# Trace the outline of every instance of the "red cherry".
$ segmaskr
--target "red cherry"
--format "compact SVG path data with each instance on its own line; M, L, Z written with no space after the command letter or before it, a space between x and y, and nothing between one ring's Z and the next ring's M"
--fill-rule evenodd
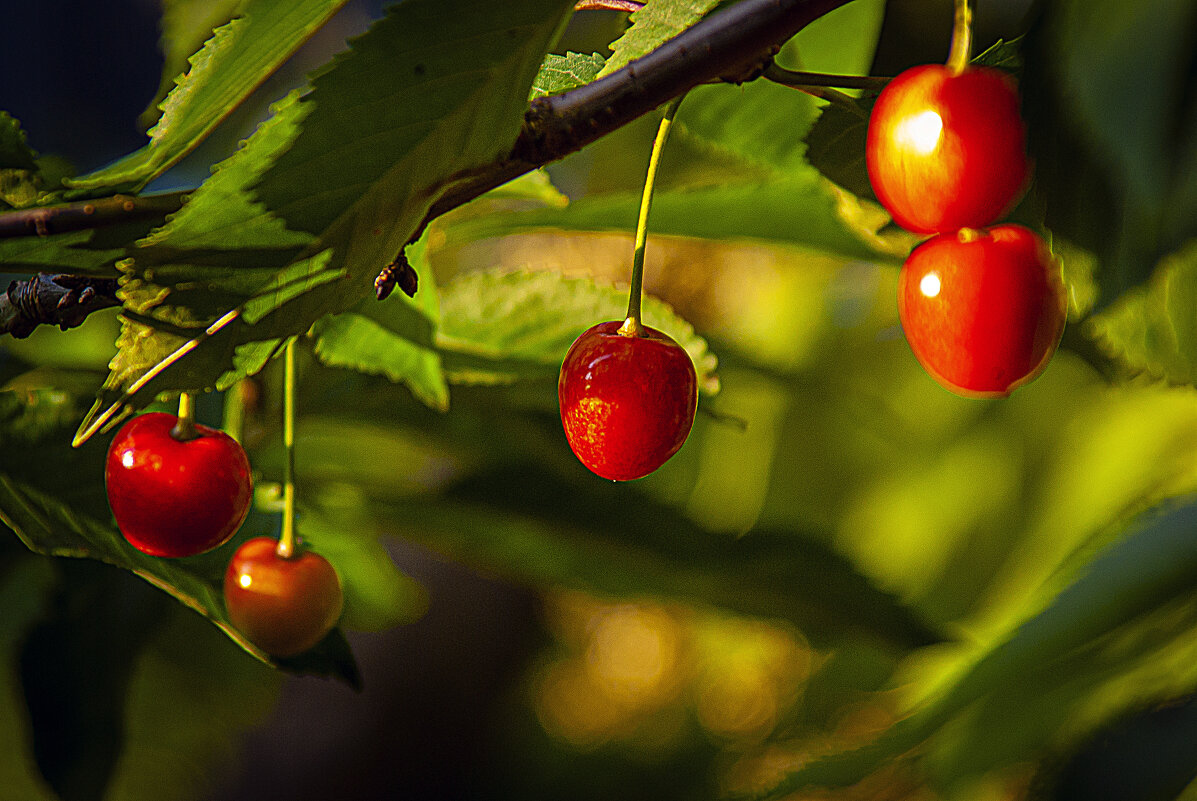
M170 435L179 418L170 414L157 412L140 415L126 423L113 439L106 457L105 479L109 503L121 532L134 547L150 555L166 557L185 557L208 551L228 541L244 521L253 497L249 462L241 446L224 432L196 424L197 438L181 441Z
M656 470L682 446L692 427L697 405L697 378L693 363L686 351L666 334L645 326L641 337L620 334L621 321L609 321L588 329L572 344L563 362L559 379L560 412L567 440L581 462L600 477L621 481L640 478Z
M311 551L304 551L286 559L277 553L277 541L263 536L245 541L235 552L225 573L223 589L226 608L232 624L258 647L274 657L289 657L305 652L321 641L336 624L343 609L343 594L339 578L333 566L323 557Z
M1001 397L1037 376L1046 365L1061 338L1066 316L1066 297L1059 267L1045 244L1034 232L1017 225L1002 225L987 231L968 230L935 236L914 249L899 272L899 314L907 340L920 363L942 386L967 397Z
M877 98L869 120L866 149L867 170L876 195L900 226L917 233L951 232L961 228L982 228L1002 218L1022 198L1031 170L1025 151L1025 127L1019 112L1019 100L1014 81L1003 72L982 67L968 68L958 75L941 65L925 65L906 70L891 81Z

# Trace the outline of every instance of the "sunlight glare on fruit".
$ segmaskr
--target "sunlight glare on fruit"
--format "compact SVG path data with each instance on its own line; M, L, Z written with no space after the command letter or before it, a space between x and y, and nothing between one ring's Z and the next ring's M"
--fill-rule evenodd
M941 139L943 128L943 120L937 112L928 110L905 118L894 127L894 137L896 141L922 155L930 154L935 150Z
M239 577L239 584L244 588L249 588L253 582L251 575L242 573Z
M942 287L942 281L936 272L930 272L923 276L919 283L920 292L925 296L929 298L933 298L939 295Z

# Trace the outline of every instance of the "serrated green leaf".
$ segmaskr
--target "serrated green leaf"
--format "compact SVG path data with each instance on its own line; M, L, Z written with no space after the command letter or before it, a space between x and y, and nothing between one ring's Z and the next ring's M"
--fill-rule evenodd
M211 37L215 29L224 25L240 12L246 0L163 0L159 44L163 57L162 74L157 92L138 119L143 128L149 128L157 121L161 113L160 104L165 97L175 86L175 79L186 72L189 66L188 58L199 50L206 40Z
M0 392L0 464L0 520L10 527L32 551L51 556L96 559L132 572L190 608L206 617L242 648L264 662L274 663L233 628L225 613L221 586L228 548L190 559L168 560L148 556L127 543L112 521L101 480L80 481L80 476L103 476L104 444L94 441L76 449L69 446L69 433L79 412L75 399L63 392L41 391L23 397L13 392ZM334 656L321 646L303 657L302 671L327 675L335 671L352 682Z
M214 173L164 225L141 240L133 258L121 264L124 273L120 293L125 312L109 376L95 404L80 426L83 431L116 403L131 384L207 328L211 320L242 306L250 325L272 308L306 290L339 277L340 273L326 267L331 254L325 251L287 265L311 239L310 235L290 231L247 193L248 188L295 138L305 110L294 93L274 107L275 115L263 124L239 151L215 168ZM236 363L237 345L226 333L221 341L221 357ZM214 375L204 379L193 372L181 380L208 386L232 382ZM269 355L269 351L254 358L242 355L246 370L255 371Z
M530 99L557 94L593 82L606 61L600 53L584 54L568 51L565 55L551 54L547 55L533 83Z
M678 113L678 132L705 147L716 148L760 169L789 174L811 169L805 159L803 136L818 116L820 103L809 95L772 82L758 80L741 86L719 85L697 87L688 94Z
M420 242L408 247L406 253L409 263L421 277L419 290L414 300L399 292L381 304L374 298L367 298L350 311L326 317L315 324L311 333L315 354L324 364L385 376L391 381L405 384L420 401L435 409L446 411L449 403L449 393L439 356L434 347L434 332L439 320L437 292L432 273L425 257L425 237Z
M1012 682L1021 682L1138 618L1189 594L1197 577L1197 540L1191 535L1197 523L1197 499L1192 498L1146 517L1134 532L1097 554L1088 565L1078 566L1079 575L1046 607L981 656L935 699L889 728L868 747L816 760L793 773L766 794L770 799L809 786L843 787L861 780L887 761L917 746L969 705Z
M450 380L465 383L508 383L527 378L555 379L564 355L577 336L597 322L624 318L627 307L627 289L598 285L590 278L572 278L551 272L518 272L484 271L468 274L445 285L441 295L442 323L436 337ZM703 339L665 303L648 296L643 301L644 323L669 334L687 351L695 365L701 389L709 393L717 391L716 360Z
M631 15L632 25L624 35L610 45L613 53L597 76L602 77L645 55L694 24L718 4L720 0L649 0L642 8Z
M346 0L249 0L244 7L243 14L217 30L202 48L189 59L191 67L162 103L162 116L149 134L150 142L141 149L109 166L70 181L70 187L87 190L140 188L184 157L217 125L343 5Z
M212 318L162 304L162 293L137 298L191 342L175 361L134 378L148 360L130 359L138 368L113 374L105 396L81 429L81 438L130 402L143 404L162 390L203 387L231 381L234 356L252 348L257 365L277 340L303 332L324 315L344 310L373 293L374 274L405 244L446 183L477 165L490 162L508 150L520 126L533 75L572 7L563 0L536 0L511 8L458 0L457 6L414 0L397 6L315 80L312 92L303 98L303 128L290 147L266 171L256 187L257 198L274 216L285 221L288 230L318 234L325 250L286 269L299 277L289 281L294 291L258 293L257 319L252 326L239 306L209 329ZM196 286L185 268L172 279L173 293ZM473 58L465 63L456 57L456 45L467 43ZM242 153L260 154L252 140ZM214 304L210 293L194 303ZM160 280L164 267L155 266L155 281ZM121 344L128 349L137 343L130 339ZM126 397L131 386L139 399ZM245 155L245 164L260 165Z
M0 240L0 263L6 272L59 272L82 275L106 277L115 277L117 273L115 263L126 256L126 248L98 247L94 243L96 231L78 231L45 237L32 237L12 238ZM148 228L143 228L130 242L147 232Z
M1161 262L1148 284L1125 293L1117 302L1088 319L1088 329L1101 345L1134 371L1146 373L1177 384L1197 384L1197 241Z

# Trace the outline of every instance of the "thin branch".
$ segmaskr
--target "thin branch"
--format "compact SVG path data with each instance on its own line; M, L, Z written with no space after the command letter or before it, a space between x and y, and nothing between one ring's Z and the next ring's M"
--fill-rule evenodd
M16 338L26 338L39 324L54 324L65 330L79 325L93 311L121 305L116 297L117 283L116 279L90 278L68 275L49 275L40 273L22 281L12 281L4 294L0 296L0 334L9 333Z
M765 69L763 77L776 83L800 89L810 87L832 87L846 89L882 89L892 79L887 77L839 75L790 70L773 63Z
M120 224L160 219L182 208L186 192L173 192L137 197L118 195L100 199L0 213L0 239L42 236L106 227Z

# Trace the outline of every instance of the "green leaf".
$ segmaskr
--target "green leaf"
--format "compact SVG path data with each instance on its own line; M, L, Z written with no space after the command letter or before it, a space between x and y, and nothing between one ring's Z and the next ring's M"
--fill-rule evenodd
M1127 292L1114 303L1088 320L1088 329L1103 347L1131 369L1164 379L1175 384L1197 384L1197 240L1165 259L1147 284Z
M718 4L720 0L649 0L642 8L631 15L632 25L625 34L611 44L612 55L597 76L602 77L645 55L694 24Z
M397 292L384 302L368 297L351 311L329 316L315 324L311 333L317 357L325 364L385 376L391 381L405 384L420 401L437 410L446 411L449 403L449 393L439 356L434 346L434 333L440 317L433 275L425 256L425 238L405 250L409 262L421 277L419 291L414 299Z
M1048 606L978 658L952 684L937 693L934 700L897 722L867 747L813 761L767 792L774 798L807 786L845 786L861 780L885 762L917 746L971 704L1012 683L1024 682L1101 637L1108 635L1139 617L1188 595L1197 577L1197 541L1191 535L1197 523L1197 499L1189 498L1186 505L1174 504L1145 518L1136 530L1096 555L1089 564L1077 567L1079 574Z
M553 272L519 272L483 271L465 275L445 285L441 297L442 323L436 339L450 380L463 383L509 383L526 378L555 379L567 349L582 332L601 321L626 317L627 289L598 285L589 278L569 278ZM648 296L643 301L644 323L670 335L687 351L695 365L701 389L709 393L717 392L716 359L703 339L665 303Z
M176 163L192 149L344 4L345 0L248 0L241 15L216 31L203 47L189 59L191 67L162 103L162 116L149 132L150 140L143 148L102 169L70 181L71 186L80 189L109 191L141 187Z
M761 240L772 243L794 245L845 258L898 262L910 251L906 240L891 242L875 233L884 218L866 211L820 176L805 171L761 183L696 188L688 190L659 190L655 193L650 221L650 249L652 234L723 240ZM629 192L585 197L562 209L540 209L462 222L448 233L465 241L538 229L561 229L577 231L634 231L640 202L640 194Z
M115 368L102 398L81 428L80 439L133 403L142 405L164 390L226 385L238 375L257 370L283 337L303 333L322 316L345 310L373 293L373 276L404 246L441 190L452 178L506 153L519 130L534 73L572 6L563 0L530 0L517 8L468 0L450 3L415 0L398 5L317 78L301 104L283 104L280 133L302 118L302 128L287 151L273 161L256 186L256 197L273 216L255 214L268 234L261 241L278 243L276 217L284 220L288 232L318 233L324 250L304 257L279 273L244 306L231 302L215 326L212 317L172 303L182 299L207 308L234 297L198 290L212 281L210 267L197 272L187 252L171 258L180 268L164 282L165 265L153 267L155 283L129 301L125 311L162 321L165 331L177 333L185 351L171 351L172 341L151 348L178 354L176 360L145 371L153 355L133 353ZM263 287L262 276L245 270L244 257L277 272L278 249L233 255L237 268L222 260L237 288ZM249 176L274 158L275 142L261 130L239 154ZM152 244L165 250L174 246L166 232ZM131 336L122 340L122 352L139 346ZM469 62L457 58L458 46L470 49ZM186 241L200 238L198 229ZM231 223L219 220L221 231Z
M606 61L600 53L584 54L568 51L565 55L551 54L547 55L533 83L530 99L562 93L594 81Z
M114 277L117 273L116 262L125 257L127 250L123 247L106 247L99 243L96 231L78 231L43 237L25 237L4 239L0 240L0 263L6 272L36 272L63 273L107 277ZM145 226L130 239L130 244L148 231L149 226Z
M460 559L541 585L560 584L606 595L668 597L717 605L736 612L792 621L817 642L836 641L845 635L900 649L935 641L938 635L890 596L875 589L844 560L811 538L758 529L738 538L706 531L670 508L648 500L628 486L597 480L578 465L569 480L530 465L510 464L460 482L434 501L404 500L392 513L403 535Z
M157 559L138 551L123 538L111 519L102 482L94 478L103 475L104 447L95 441L76 449L69 446L69 432L79 412L74 399L62 392L42 391L21 396L13 392L0 392L0 455L3 459L0 471L0 520L9 526L32 551L51 556L96 559L132 572L210 620L238 645L264 662L274 663L240 634L229 621L223 606L222 579L231 546L202 556L178 560ZM336 674L352 683L356 681L334 655L321 646L290 666L299 671L325 675Z
M36 153L27 145L25 134L17 120L4 111L0 111L0 170L23 170L37 172Z
M163 58L162 74L157 92L138 119L143 128L149 128L157 121L161 113L159 104L174 87L176 78L186 72L189 66L188 60L212 35L215 29L227 24L246 5L244 0L163 0L159 45Z

